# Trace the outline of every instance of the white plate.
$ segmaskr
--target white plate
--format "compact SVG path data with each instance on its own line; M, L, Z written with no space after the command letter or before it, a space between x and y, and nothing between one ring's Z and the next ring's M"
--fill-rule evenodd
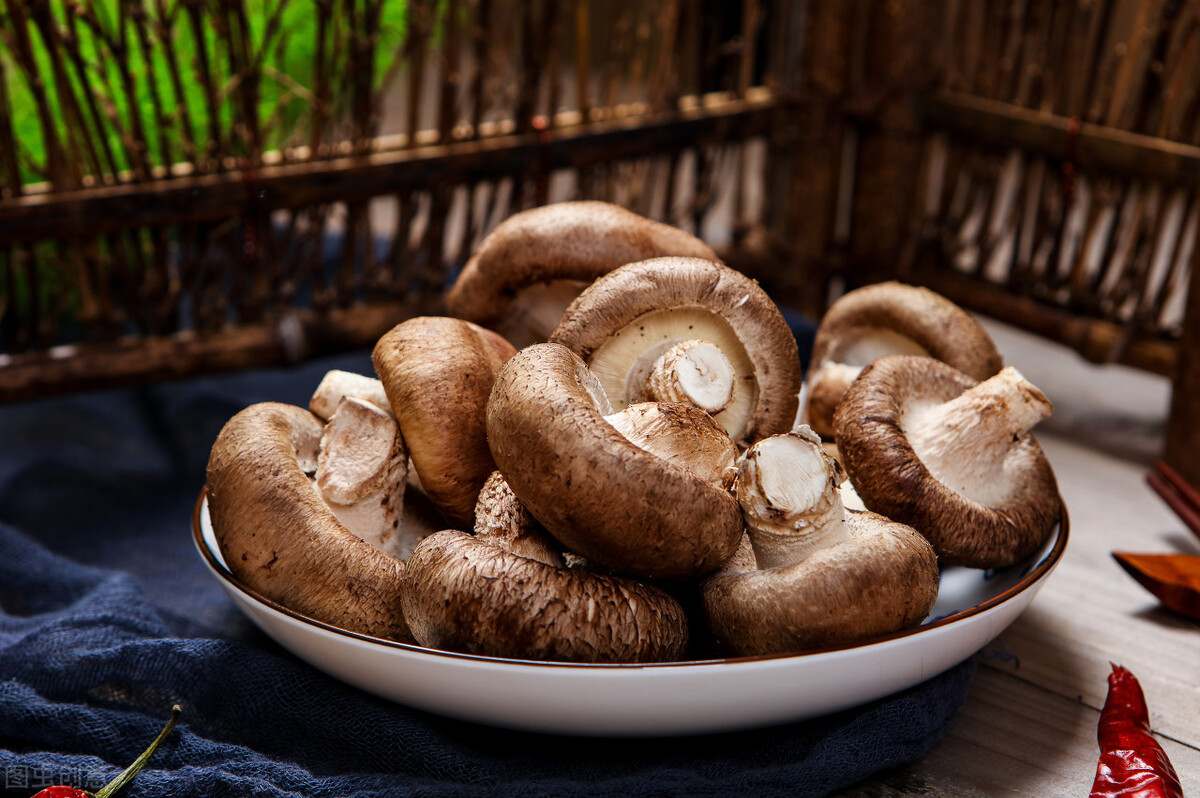
M951 567L943 572L938 601L925 625L853 647L805 654L641 665L603 665L532 662L444 652L349 632L303 616L263 597L238 582L221 558L203 496L194 513L193 534L198 550L227 593L257 626L294 654L332 676L381 697L441 715L493 725L548 733L617 736L651 736L720 732L796 721L856 706L918 684L968 658L1008 626L1031 601L1062 555L1069 534L1065 508L1061 525L1038 553L1022 564L996 572Z

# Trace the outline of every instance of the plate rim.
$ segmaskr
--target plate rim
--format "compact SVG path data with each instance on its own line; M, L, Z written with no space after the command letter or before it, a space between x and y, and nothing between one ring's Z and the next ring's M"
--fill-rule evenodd
M560 670L605 670L684 669L807 658L877 645L946 627L987 612L1035 586L1057 566L1065 551L1069 535L1069 517L1065 503L1059 495L1060 512L1055 543L1030 571L1015 584L990 599L925 624L870 638L848 646L835 646L806 651L707 659L636 663L596 663L534 660L492 656L430 648L348 630L313 618L270 599L241 582L225 564L216 558L204 539L201 522L201 515L207 500L207 484L200 491L193 509L191 526L193 543L210 570L227 585L260 604L297 622L354 640L414 654L506 666L536 667Z

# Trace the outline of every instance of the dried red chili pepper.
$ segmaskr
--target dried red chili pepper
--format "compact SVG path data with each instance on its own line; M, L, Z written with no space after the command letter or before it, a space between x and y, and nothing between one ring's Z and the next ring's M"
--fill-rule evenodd
M1180 781L1164 750L1150 732L1148 710L1142 689L1133 674L1123 667L1114 664L1109 679L1108 695L1099 721L1098 738L1101 753L1090 798L1184 798Z
M60 785L48 787L35 794L32 798L109 798L135 777L145 765L173 730L181 714L181 708L176 704L172 709L172 714L165 727L145 751L123 772L94 794L78 788Z
M1139 554L1123 552L1112 552L1113 556L1125 571L1170 609L1194 619L1200 620L1200 556L1183 554Z

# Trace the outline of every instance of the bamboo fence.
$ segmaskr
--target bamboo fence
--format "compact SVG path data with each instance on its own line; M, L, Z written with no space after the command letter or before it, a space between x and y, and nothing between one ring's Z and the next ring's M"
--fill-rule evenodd
M816 318L845 287L894 276L931 286L960 303L1065 344L1096 362L1122 363L1175 378L1169 456L1200 482L1200 299L1193 269L1200 232L1200 4L1194 0L774 0L438 0L68 0L5 0L0 21L0 399L300 359L326 351L365 346L406 315L440 311L444 289L475 245L502 219L519 209L570 198L601 198L699 233L734 265L757 277L779 302Z
M769 9L751 1L732 15L726 4L702 0L653 3L538 0L408 0L393 51L381 53L382 23L397 0L6 0L0 24L0 395L7 399L289 360L369 344L406 315L439 311L446 283L483 235L509 214L536 204L572 198L606 199L705 234L719 211L730 241L744 237L760 207L749 172L781 101L769 87L784 53L758 50L774 18L799 12L787 3ZM294 49L310 55L306 85L272 67ZM12 98L24 90L37 135L23 140ZM310 16L302 26L287 24L289 10L301 5Z

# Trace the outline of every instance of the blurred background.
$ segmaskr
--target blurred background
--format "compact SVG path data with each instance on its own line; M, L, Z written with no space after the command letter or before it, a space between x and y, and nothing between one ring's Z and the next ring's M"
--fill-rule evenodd
M571 199L603 199L694 232L768 289L804 342L830 301L851 287L888 278L924 284L993 321L1009 362L1096 383L1046 388L1061 406L1055 424L1087 431L1084 437L1147 461L1162 452L1194 482L1200 479L1196 425L1198 320L1187 312L1200 208L1195 196L1200 130L1200 28L1193 4L1145 0L1079 2L864 0L848 3L552 0L7 0L0 25L0 395L10 399L298 360L365 346L409 314L442 312L444 291L480 240L507 215L536 205Z

